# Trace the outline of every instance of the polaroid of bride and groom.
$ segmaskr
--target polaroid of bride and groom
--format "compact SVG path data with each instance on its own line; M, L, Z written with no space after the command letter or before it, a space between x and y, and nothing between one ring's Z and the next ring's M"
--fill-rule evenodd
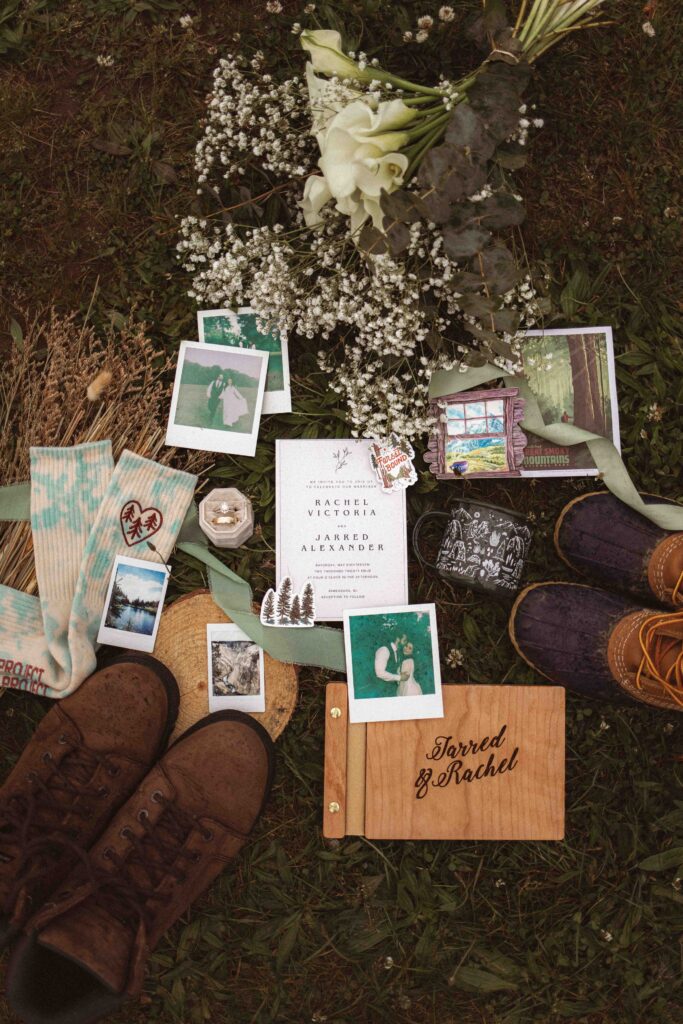
M263 403L269 357L268 352L251 349L242 349L189 341L182 341L180 347L165 444L222 453L253 456L255 454Z
M434 604L350 610L344 612L344 626L349 704L349 720L353 723L442 718L443 710L436 616Z

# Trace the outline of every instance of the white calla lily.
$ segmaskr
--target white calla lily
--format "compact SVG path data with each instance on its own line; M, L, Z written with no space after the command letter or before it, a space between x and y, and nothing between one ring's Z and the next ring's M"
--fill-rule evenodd
M374 110L360 99L347 105L331 119L326 131L317 135L322 154L319 165L331 197L335 199L337 209L351 217L351 228L353 232L370 216L375 227L382 230L383 214L379 205L381 191L392 192L402 185L409 161L400 151L409 141L409 134L402 129L416 117L415 112L398 100L387 101Z
M309 103L312 119L312 132L315 136L321 151L328 126L334 117L347 105L362 96L360 91L339 83L333 85L326 80L315 75L312 64L306 63L306 80L309 97Z
M324 177L317 175L312 175L307 178L304 189L303 199L299 204L303 212L304 219L308 227L317 227L322 221L319 210L333 197Z
M306 30L300 34L300 41L303 48L309 52L313 68L319 72L344 79L354 79L360 81L368 81L373 76L368 72L360 69L356 63L342 51L341 35L333 30Z

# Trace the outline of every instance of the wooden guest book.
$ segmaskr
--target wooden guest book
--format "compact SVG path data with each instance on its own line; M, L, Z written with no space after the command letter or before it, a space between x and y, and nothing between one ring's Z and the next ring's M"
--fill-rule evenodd
M360 724L349 724L346 683L330 683L326 691L325 764L323 833L327 839L359 834L371 839L513 840L561 840L564 834L565 689L552 686L459 685L443 687L445 718Z

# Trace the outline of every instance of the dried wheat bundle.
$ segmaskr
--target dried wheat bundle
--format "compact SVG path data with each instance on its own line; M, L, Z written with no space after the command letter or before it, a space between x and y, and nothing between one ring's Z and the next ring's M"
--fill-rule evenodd
M166 447L164 442L170 395L169 357L154 348L141 325L130 322L101 340L91 327L78 325L75 315L63 316L51 310L45 318L36 317L28 325L22 348L15 347L0 366L0 482L4 484L29 479L29 450L31 446L64 446L111 438L115 459L126 448L141 455L195 473L206 472L211 464L210 454ZM36 592L30 526L25 523L0 524L0 582L27 592Z

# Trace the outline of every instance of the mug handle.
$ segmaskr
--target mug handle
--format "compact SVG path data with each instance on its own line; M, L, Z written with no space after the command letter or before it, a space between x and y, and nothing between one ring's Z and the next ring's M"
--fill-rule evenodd
M423 525L428 519L440 517L450 520L451 516L447 513L441 512L426 512L419 517L414 526L412 536L412 542L414 550L421 565L431 569L437 570L437 566L424 558L419 548L419 537Z

